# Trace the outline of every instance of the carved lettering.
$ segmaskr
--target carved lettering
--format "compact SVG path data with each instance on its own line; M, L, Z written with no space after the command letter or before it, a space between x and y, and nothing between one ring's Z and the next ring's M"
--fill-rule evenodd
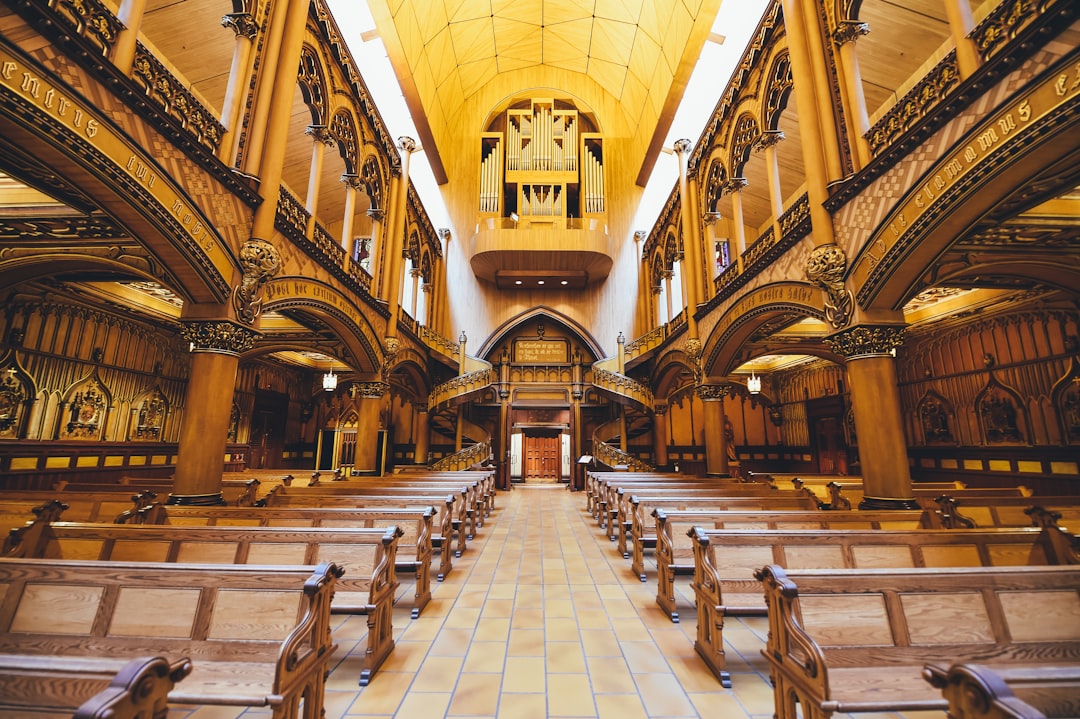
M949 180L955 179L960 174L963 172L963 167L959 160L953 157L946 165L943 170Z
M1022 121L1026 123L1030 120L1032 112L1030 103L1027 99L1021 102L1018 108L1018 113Z
M1055 84L1055 93L1059 96L1064 96L1068 90L1068 75L1064 74L1059 75Z
M1007 135L1017 127L1015 120L1011 113L998 120L998 125L1003 135Z
M36 99L39 97L40 91L40 83L37 78L33 77L28 73L24 71L22 81L21 90L25 93Z
M974 162L978 159L978 154L974 148L969 145L964 151L963 156L965 161L970 164Z
M998 137L996 132L993 128L989 128L977 138L977 142L981 151L985 151L993 147L998 141Z
M43 106L48 109L53 109L55 102L56 97L56 93L53 88L49 88L46 92L43 101Z
M5 61L0 67L0 74L5 80L9 80L13 77L17 67L16 63L8 61Z

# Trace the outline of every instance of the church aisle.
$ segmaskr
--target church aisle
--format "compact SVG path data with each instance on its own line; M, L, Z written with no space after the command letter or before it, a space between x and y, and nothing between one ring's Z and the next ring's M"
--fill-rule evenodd
M366 617L341 618L335 629L341 659L333 663L326 690L326 719L440 719L447 718L542 719L546 717L612 719L772 719L772 692L761 651L767 629L765 618L728 619L724 631L733 688L724 690L692 649L696 623L688 582L679 581L682 623L673 625L655 603L655 583L640 583L584 509L584 497L558 485L526 483L498 496L496 509L446 581L433 587L433 600L418 619L410 619L408 599L394 612L396 648L367 688L357 687L358 659L366 629ZM206 707L190 713L172 712L169 719L226 719L269 716L268 710L239 711ZM942 711L904 714L904 719L944 719ZM859 714L860 719L895 719L900 714ZM403 583L400 594L411 595L412 587Z

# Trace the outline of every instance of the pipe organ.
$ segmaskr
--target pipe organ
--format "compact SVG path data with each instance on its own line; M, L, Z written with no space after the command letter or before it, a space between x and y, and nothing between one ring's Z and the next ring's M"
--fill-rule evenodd
M566 228L567 220L605 213L602 139L588 116L580 114L570 103L548 99L532 99L515 104L495 119L481 137L479 213L484 217L517 217L516 226L523 229L537 223L547 227Z

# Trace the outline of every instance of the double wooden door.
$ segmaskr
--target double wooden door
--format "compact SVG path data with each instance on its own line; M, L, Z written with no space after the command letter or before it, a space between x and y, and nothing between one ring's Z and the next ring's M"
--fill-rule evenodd
M524 441L525 445L525 480L534 479L558 480L560 468L560 440L559 436L549 437L534 437L526 436Z

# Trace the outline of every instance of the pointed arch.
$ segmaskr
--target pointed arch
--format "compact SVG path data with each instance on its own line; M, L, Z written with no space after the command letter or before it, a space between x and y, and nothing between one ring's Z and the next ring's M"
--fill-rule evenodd
M513 333L516 328L535 319L549 319L563 325L574 334L593 357L598 359L604 357L606 353L600 344L582 324L570 317L548 306L538 305L508 319L492 332L478 350L476 356L484 358L509 336Z
M1002 384L992 372L986 384L975 397L974 406L983 441L988 444L1020 444L1025 442L1029 433L1030 423L1025 404L1016 389Z

